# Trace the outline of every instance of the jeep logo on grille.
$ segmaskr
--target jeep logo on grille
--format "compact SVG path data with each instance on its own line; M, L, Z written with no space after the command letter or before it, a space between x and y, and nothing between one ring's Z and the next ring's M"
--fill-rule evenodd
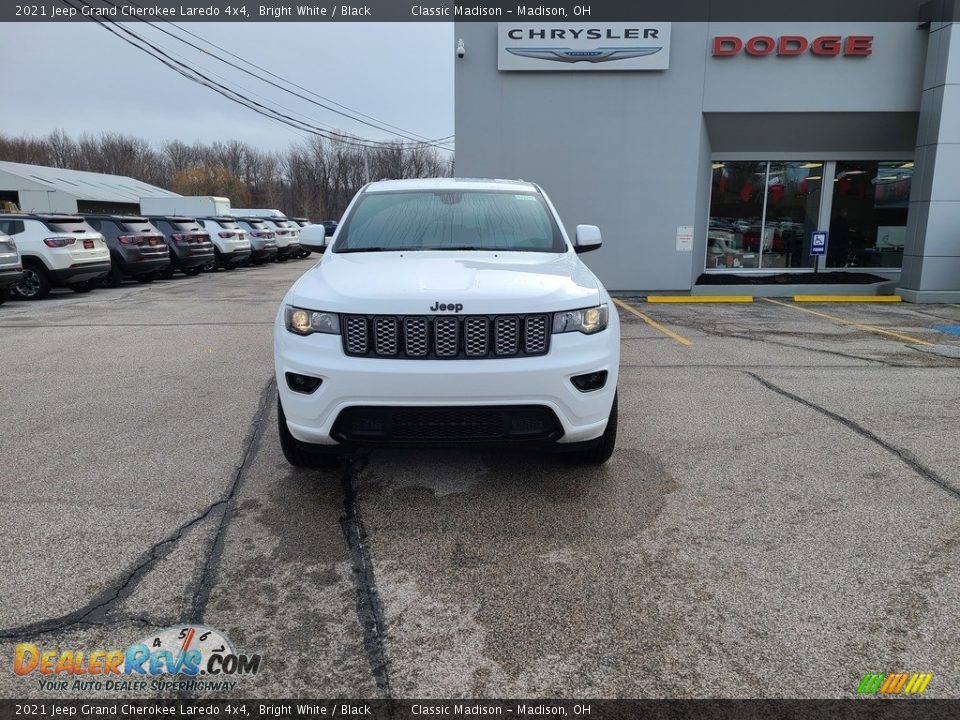
M463 309L463 305L459 303L454 304L452 303L445 304L435 301L434 305L428 309L431 311L445 311L457 313L461 312Z

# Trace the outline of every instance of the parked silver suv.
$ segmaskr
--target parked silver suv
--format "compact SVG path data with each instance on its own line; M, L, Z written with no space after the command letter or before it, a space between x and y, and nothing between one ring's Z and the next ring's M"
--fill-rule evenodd
M14 240L4 233L0 233L0 305L8 299L11 286L18 284L23 276L22 262Z

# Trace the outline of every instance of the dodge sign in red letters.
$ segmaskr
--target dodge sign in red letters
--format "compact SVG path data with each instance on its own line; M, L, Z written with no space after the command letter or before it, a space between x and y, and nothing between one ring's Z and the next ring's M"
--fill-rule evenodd
M758 35L745 40L736 36L715 36L713 42L713 55L719 57L735 56L742 52L752 56L798 56L808 53L818 56L831 57L842 55L856 57L865 57L872 54L874 37L867 35L852 35L845 37L838 35L825 35L811 39L797 35L784 35L777 37Z

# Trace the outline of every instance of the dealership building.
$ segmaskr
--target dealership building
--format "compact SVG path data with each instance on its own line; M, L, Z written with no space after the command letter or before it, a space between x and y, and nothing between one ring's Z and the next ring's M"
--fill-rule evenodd
M620 291L743 292L784 295L792 286L815 292L891 293L913 302L960 302L960 24L920 21L911 22L570 22L456 22L455 36L462 45L456 61L456 167L458 176L521 178L539 183L548 192L571 233L577 224L598 224L603 231L604 248L584 257L608 288Z

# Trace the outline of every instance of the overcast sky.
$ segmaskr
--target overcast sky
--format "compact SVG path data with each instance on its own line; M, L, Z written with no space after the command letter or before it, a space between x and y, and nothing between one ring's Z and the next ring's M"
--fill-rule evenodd
M116 131L140 136L153 141L239 139L270 149L282 149L307 135L268 119L190 81L91 22L7 24L0 50L0 67L4 67L4 110L0 129L7 134L44 134L61 127L74 136L87 132ZM184 23L190 31L316 93L361 112L426 137L439 138L453 134L453 24L441 23L235 23ZM367 127L282 92L212 59L139 22L128 25L160 46L233 88L254 91L256 102L297 111L291 115L374 139L388 139L387 133Z

